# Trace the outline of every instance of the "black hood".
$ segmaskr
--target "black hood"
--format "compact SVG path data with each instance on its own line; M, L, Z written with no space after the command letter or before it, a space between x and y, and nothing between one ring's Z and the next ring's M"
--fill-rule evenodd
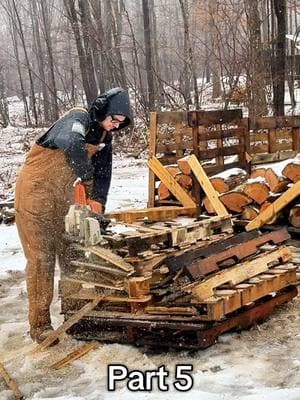
M92 120L100 122L104 120L108 116L117 115L121 115L125 117L125 121L120 124L118 128L113 129L113 131L122 129L129 125L132 121L131 111L129 97L127 90L120 88L113 88L104 93L97 97L91 106L89 110Z

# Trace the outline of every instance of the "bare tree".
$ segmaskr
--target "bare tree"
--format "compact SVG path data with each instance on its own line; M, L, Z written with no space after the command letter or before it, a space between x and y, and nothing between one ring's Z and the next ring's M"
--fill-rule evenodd
M277 33L274 52L273 57L273 77L272 75L273 83L273 95L274 111L274 115L284 115L285 113L284 107L285 87L285 77L286 41L285 37L286 33L286 0L273 0L274 13L276 18L277 26Z
M151 39L150 22L149 9L149 5L148 0L142 0L143 15L144 29L144 38L145 52L146 72L147 76L148 94L148 106L150 110L154 110L155 105L154 88L154 79L152 65L152 56Z
M249 104L249 116L261 116L267 114L267 109L265 89L265 70L261 37L261 22L258 7L258 0L245 0L245 5L249 35L249 64L248 71L247 88L250 88L249 93L248 106Z
M83 85L86 96L87 103L90 105L97 95L97 87L94 75L91 71L92 66L90 64L92 60L89 44L87 28L86 21L87 16L85 13L85 9L84 2L80 1L82 16L81 26L83 30L82 36L78 18L78 14L76 9L74 0L64 0L64 4L67 11L68 17L70 21L74 35L76 43Z

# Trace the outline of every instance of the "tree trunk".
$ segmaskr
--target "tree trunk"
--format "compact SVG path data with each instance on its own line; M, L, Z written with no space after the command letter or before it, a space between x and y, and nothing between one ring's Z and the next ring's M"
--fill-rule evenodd
M22 76L21 63L19 53L17 36L16 32L15 25L12 20L12 16L9 21L10 29L13 45L14 53L16 61L17 68L19 79L21 91L22 101L23 99L24 110L25 120L26 126L31 125L31 120L28 103L27 98L24 81L23 74Z
M35 90L31 66L29 59L24 33L21 21L16 5L15 0L12 0L13 10L14 14L16 18L16 22L13 22L17 24L17 29L23 48L25 59L29 80L30 91L32 104L32 110L36 126L38 123L38 116L36 107Z
M274 66L273 87L273 91L274 113L275 116L281 116L285 115L284 107L285 81L285 73L286 41L285 37L286 33L286 0L273 0L274 11L276 16L277 22L277 34L275 52Z
M44 121L47 123L51 122L50 112L50 108L48 90L46 83L46 79L44 67L45 66L44 59L44 53L42 47L40 33L40 20L39 22L36 0L32 0L30 4L30 8L31 18L33 30L33 37L34 41L33 42L35 50L38 67L40 81L40 85L42 90L43 100L43 105Z
M265 69L263 57L261 38L261 23L258 8L258 0L245 0L245 5L247 16L247 20L249 32L250 53L249 56L250 72L249 70L250 77L251 89L249 105L249 117L267 115L267 109L265 89Z
M220 71L218 59L218 45L217 47L218 39L218 33L216 28L215 21L218 17L217 8L218 10L218 0L210 0L208 5L209 9L209 16L210 20L209 24L210 28L210 33L211 55L211 63L210 63L212 74L212 79L213 89L212 98L214 99L220 97L221 95Z
M6 82L3 69L3 66L0 66L0 111L1 119L0 123L4 128L8 126L10 122L9 115L8 103L7 98L6 87L5 82Z
M90 66L87 65L88 61L84 49L80 32L79 23L77 15L77 12L75 8L75 4L74 0L64 0L64 4L69 18L74 35L78 54L79 60L80 69L82 78L83 86L85 93L86 99L89 106L93 101L97 95L97 86L95 82L95 78L90 76L89 75L89 70ZM87 32L84 33L86 36Z
M50 90L50 119L52 123L57 120L59 116L59 113L57 101L57 93L54 66L53 49L51 35L51 25L49 16L49 12L47 4L44 0L39 1L43 23L44 37L47 50L47 54L49 69L49 82L48 86Z
M148 0L142 0L143 17L144 31L145 60L147 77L148 93L148 107L150 111L155 109L155 98L154 83L154 79L152 67L152 58L151 39L150 22L149 11L149 7Z

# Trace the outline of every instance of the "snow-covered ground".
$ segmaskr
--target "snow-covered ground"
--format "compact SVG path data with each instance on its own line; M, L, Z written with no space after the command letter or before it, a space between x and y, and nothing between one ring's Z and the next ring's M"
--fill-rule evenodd
M26 399L74 400L151 399L227 400L231 399L248 400L262 400L266 399L279 400L300 400L300 299L280 307L267 322L248 331L223 335L216 345L206 350L193 353L184 352L176 353L145 353L140 349L131 346L115 344L102 344L84 357L57 371L49 367L52 363L58 360L82 343L67 337L59 344L44 352L34 355L29 352L35 347L28 334L26 290L24 272L25 263L15 225L0 227L0 360L18 383ZM147 198L147 170L145 162L141 160L125 159L119 160L115 156L115 166L107 210L131 207L145 207ZM170 387L169 392L160 392L155 384L151 392L132 392L127 389L126 382L118 383L116 392L108 392L107 387L107 367L111 363L124 364L128 369L149 370L164 365L170 374L166 381ZM177 392L173 387L175 364L193 365L192 375L194 382L193 388L187 392ZM56 328L62 321L58 296L56 291L52 307L53 323ZM9 400L14 398L0 377L0 400ZM56 283L60 276L57 270Z

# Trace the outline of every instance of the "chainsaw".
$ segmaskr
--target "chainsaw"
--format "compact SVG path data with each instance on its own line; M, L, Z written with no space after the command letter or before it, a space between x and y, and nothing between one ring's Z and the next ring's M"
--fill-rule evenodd
M101 203L91 199L87 197L85 185L81 181L77 182L75 180L75 189L74 193L75 201L75 205L81 207L85 207L90 209L90 217L94 218L98 221L100 226L101 234L105 234L107 228L111 221L103 216L102 211L103 207Z
M106 230L111 221L103 216L101 203L91 199L87 196L85 187L81 180L76 180L74 183L74 204L71 205L65 218L65 232L73 237L78 237L78 241L83 241L86 246L98 244L102 239L102 234L107 234Z

